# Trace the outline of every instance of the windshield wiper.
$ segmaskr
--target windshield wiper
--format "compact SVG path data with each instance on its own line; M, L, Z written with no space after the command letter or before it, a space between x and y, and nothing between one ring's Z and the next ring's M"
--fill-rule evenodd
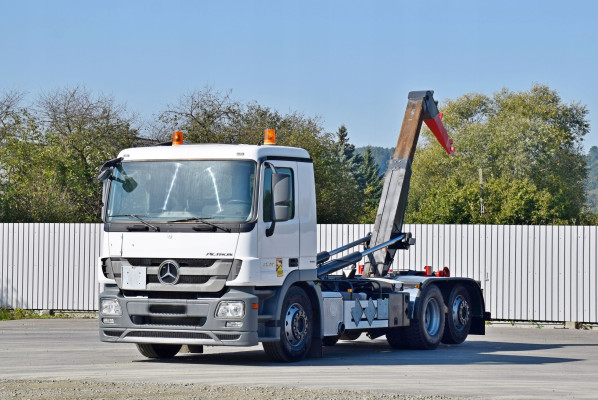
M231 231L230 229L222 227L207 221L205 220L212 219L214 218L210 217L190 217L190 218L168 221L169 223L186 222L190 222L192 221L199 222L217 229L230 233Z
M141 222L144 225L156 232L160 231L161 230L157 227L147 222L138 215L134 214L116 214L118 215L113 215L109 216L109 218L114 217L121 217L126 216L135 218Z

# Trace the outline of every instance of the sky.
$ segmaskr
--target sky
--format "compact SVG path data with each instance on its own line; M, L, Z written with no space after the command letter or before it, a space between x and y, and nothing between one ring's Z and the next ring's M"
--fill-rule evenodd
M545 84L558 91L564 102L578 102L588 107L590 124L598 125L598 1L433 1L352 1L348 0L206 1L27 1L0 0L0 93L11 90L25 91L30 102L40 93L80 85L95 93L108 94L147 121L188 92L208 86L217 91L232 91L232 99L244 102L254 101L284 113L295 110L309 117L319 116L326 131L335 132L341 124L346 124L352 144L395 147L409 91L431 89L440 102L474 92L490 95L502 89L529 90L534 83ZM583 143L585 148L598 145L598 130L594 127Z

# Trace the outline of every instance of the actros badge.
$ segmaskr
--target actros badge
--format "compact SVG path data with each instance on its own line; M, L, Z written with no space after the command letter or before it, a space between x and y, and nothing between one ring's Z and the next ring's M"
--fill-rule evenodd
M160 265L158 271L158 279L162 284L175 285L179 280L180 276L179 265L176 261L172 260L164 260Z

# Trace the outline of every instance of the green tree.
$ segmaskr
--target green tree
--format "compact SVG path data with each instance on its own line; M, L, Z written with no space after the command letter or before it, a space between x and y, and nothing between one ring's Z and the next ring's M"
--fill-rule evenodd
M309 152L314 164L318 217L319 223L336 223L354 221L360 205L347 200L356 195L353 186L342 184L348 179L355 179L340 163L332 134L324 133L320 119L307 117L297 112L281 113L268 107L252 102L245 104L231 98L230 92L222 93L207 87L203 89L190 92L180 97L178 103L169 106L152 125L152 137L164 141L171 140L171 132L177 130L185 131L185 140L194 143L236 143L257 144L263 142L264 128L276 129L277 144L304 148Z
M380 175L384 174L387 168L387 163L392 157L394 153L395 149L394 147L387 147L389 148L374 146L368 146L371 150L373 156L378 166ZM357 152L363 156L363 154L366 150L367 147L360 147L356 149L356 153Z
M557 92L544 85L535 85L528 91L515 92L504 89L491 97L479 94L467 94L455 100L449 100L442 109L444 113L443 121L456 147L455 155L448 157L427 129L423 133L426 140L422 141L414 160L412 183L407 218L408 222L435 223L560 224L579 223L586 198L584 184L586 176L586 160L582 152L583 137L589 132L586 107L576 103L564 104ZM479 200L481 193L478 178L479 169L483 170L485 214L481 216Z
M588 207L590 211L595 213L598 212L598 146L592 146L589 151L587 158L588 170L588 175L586 185L587 190L588 194Z
M374 223L383 187L383 182L379 172L378 165L373 155L371 147L367 146L364 153L363 152L360 174L363 178L365 183L365 187L363 190L363 208L361 212L360 219L360 223Z
M2 220L9 222L92 222L99 221L101 206L101 188L96 179L98 169L107 159L112 158L123 148L134 146L137 140L137 132L132 127L133 118L110 98L102 96L94 96L83 88L78 87L70 89L64 89L41 95L35 107L23 108L13 112L0 152L0 181Z
M356 150L354 145L349 142L348 131L345 125L341 125L337 131L336 136L337 136L336 145L338 156L341 163L359 179L359 172L362 160L361 155Z

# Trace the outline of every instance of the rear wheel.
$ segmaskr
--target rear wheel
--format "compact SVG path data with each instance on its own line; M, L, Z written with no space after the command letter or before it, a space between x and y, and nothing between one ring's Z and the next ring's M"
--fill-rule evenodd
M137 346L139 352L144 356L148 358L159 359L165 359L172 358L178 353L182 346L180 345L156 344L142 343L138 343Z
M467 338L471 325L471 302L469 294L466 288L462 285L458 285L453 288L449 297L448 305L448 312L446 315L446 320L442 342L446 344L460 344Z
M311 304L304 290L296 286L292 286L288 291L285 297L280 318L281 325L280 330L280 337L279 341L273 342L263 342L263 347L268 357L274 361L283 362L292 362L301 360L306 356L311 346L313 331L313 316Z
M445 319L445 307L443 298L440 289L435 285L429 285L420 296L416 303L415 315L416 319L411 321L411 324L405 328L405 337L410 348L428 350L435 349L439 344L444 333Z

